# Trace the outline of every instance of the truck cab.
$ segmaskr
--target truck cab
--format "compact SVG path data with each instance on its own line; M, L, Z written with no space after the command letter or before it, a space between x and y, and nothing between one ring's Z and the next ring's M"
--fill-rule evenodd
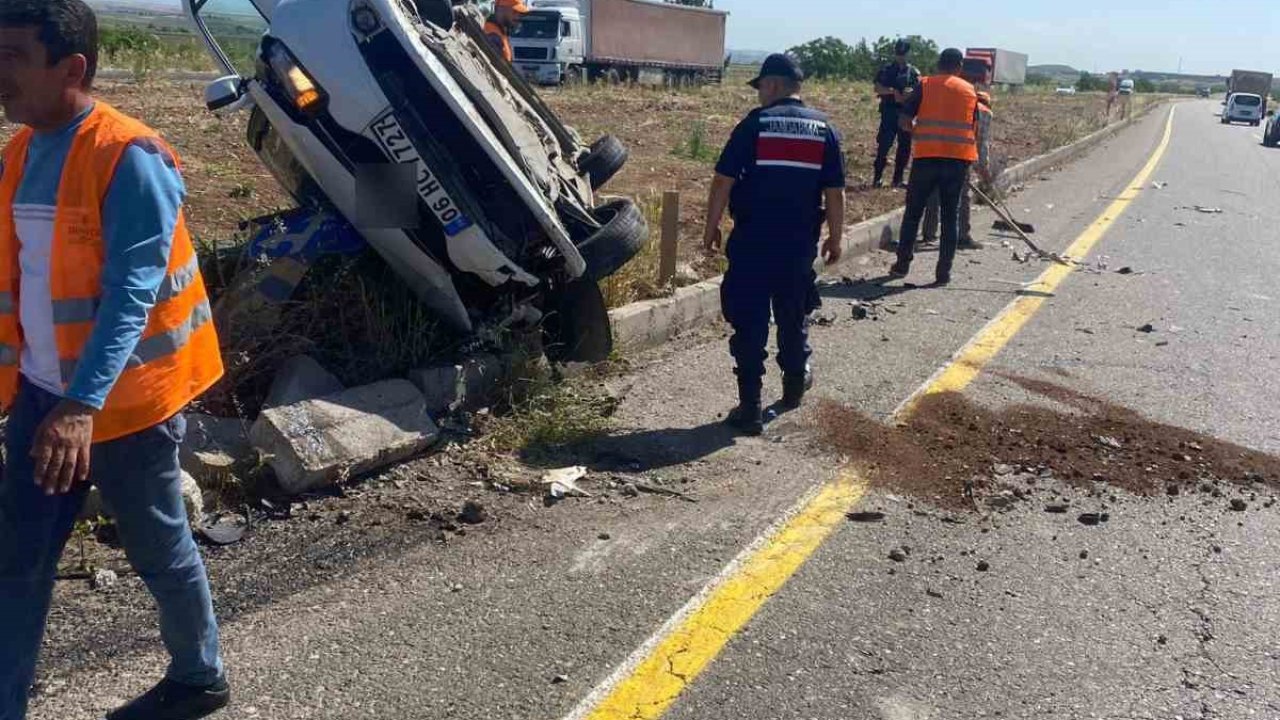
M530 81L542 85L557 85L581 79L585 52L585 38L582 14L577 0L535 0L531 4L531 11L523 17L519 27L511 36L515 68Z

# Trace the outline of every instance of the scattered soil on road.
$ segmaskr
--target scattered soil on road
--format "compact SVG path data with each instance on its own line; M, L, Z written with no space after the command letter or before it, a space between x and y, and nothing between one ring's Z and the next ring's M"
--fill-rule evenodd
M1009 375L1008 380L1065 408L1028 403L993 409L976 404L957 392L925 396L904 426L892 427L845 406L829 403L819 408L819 430L832 447L847 455L879 486L948 506L965 506L975 497L1001 490L1009 477L1057 479L1076 485L1109 485L1142 495L1199 491L1222 495L1230 484L1245 487L1258 483L1280 487L1280 458L1184 429L1155 422L1133 411L1048 382Z

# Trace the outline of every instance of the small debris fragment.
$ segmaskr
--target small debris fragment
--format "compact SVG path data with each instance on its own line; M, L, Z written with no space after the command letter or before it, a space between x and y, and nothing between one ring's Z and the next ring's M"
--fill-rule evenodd
M1219 214L1223 213L1223 208L1217 207L1197 206L1192 207L1195 211L1206 214Z
M101 569L96 570L90 582L92 589L98 591L108 589L114 586L118 580L117 574L113 570Z
M215 546L226 546L234 544L242 540L247 529L247 520L238 516L225 516L218 518L212 525L204 525L197 529L197 534L203 539Z
M891 561L898 562L905 562L908 556L901 549L895 548L889 552L888 557Z
M598 534L598 539L603 541L607 541L611 539L610 533L606 532L602 532Z
M1163 189L1168 186L1168 182L1154 181L1153 180L1152 185L1153 188L1158 190Z
M986 561L981 561L977 564L976 568L978 572L987 572L990 568L990 564Z
M553 677L551 681L552 684L562 684L568 682L569 679L567 675L561 674Z
M926 594L931 597L939 599L943 599L943 594L939 591L932 588L926 589Z
M1230 507L1232 511L1242 512L1246 510L1248 506L1244 500L1239 498L1235 498L1230 501Z
M1146 333L1152 333L1156 331L1153 325L1149 323L1147 323L1135 329L1139 332Z
M1134 270L1129 266L1125 266L1116 271L1118 274L1125 275L1129 275L1134 273Z
M344 510L339 512L334 522L339 525L344 525L350 522L351 518L351 515L349 511Z
M477 525L485 522L488 518L487 509L481 504L474 501L467 501L463 506L458 516L459 521L465 524L472 525Z
M1078 516L1078 521L1087 526L1095 526L1109 521L1109 513L1083 513Z
M542 476L541 482L548 487L547 493L551 498L558 499L568 496L592 497L591 493L583 490L576 482L586 476L587 472L586 468L582 466L573 466L549 471Z
M1117 439L1110 436L1095 436L1094 438L1099 444L1112 449L1121 449L1124 445Z
M883 521L885 518L885 513L876 511L860 511L847 513L846 516L850 521L862 523Z
M1162 634L1157 637L1156 643L1160 645L1166 645L1168 641L1168 637Z
M1049 504L1044 507L1045 512L1055 514L1064 514L1068 512L1069 506L1066 504Z
M625 483L621 489L621 494L625 497L630 497L632 498L640 496L640 489L633 483Z
M1083 560L1087 560L1089 556L1089 554L1087 550L1082 550L1079 554L1079 559Z
M1180 486L1175 483L1171 483L1166 486L1166 494L1171 497L1180 495Z
M856 303L851 306L853 320L864 320L870 315L867 307L860 303Z

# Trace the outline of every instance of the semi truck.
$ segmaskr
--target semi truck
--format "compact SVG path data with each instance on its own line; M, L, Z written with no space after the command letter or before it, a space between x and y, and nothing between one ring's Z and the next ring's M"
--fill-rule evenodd
M1263 105L1262 112L1264 117L1270 98L1273 79L1273 74L1266 72L1234 69L1228 79L1226 97L1227 98L1236 93L1246 93L1260 95L1263 99Z
M981 77L983 64L988 68L984 84L992 85L1020 86L1025 84L1028 60L1027 54L997 48L967 48L965 55L965 76Z
M530 9L511 38L515 68L531 81L546 86L585 80L677 85L719 82L724 70L727 12L648 0L531 0Z

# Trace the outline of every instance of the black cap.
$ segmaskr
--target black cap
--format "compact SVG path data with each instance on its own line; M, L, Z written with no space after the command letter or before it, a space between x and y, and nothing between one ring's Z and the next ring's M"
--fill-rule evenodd
M964 59L964 55L962 51L956 48L947 48L940 53L939 61L939 65L943 67L959 67L963 65Z
M761 81L767 77L779 77L799 82L803 81L804 77L803 72L794 58L786 54L771 54L764 60L758 76L747 83L754 88L758 88Z
M911 45L909 41L903 40L897 40L894 46L895 55L908 55L911 49Z

